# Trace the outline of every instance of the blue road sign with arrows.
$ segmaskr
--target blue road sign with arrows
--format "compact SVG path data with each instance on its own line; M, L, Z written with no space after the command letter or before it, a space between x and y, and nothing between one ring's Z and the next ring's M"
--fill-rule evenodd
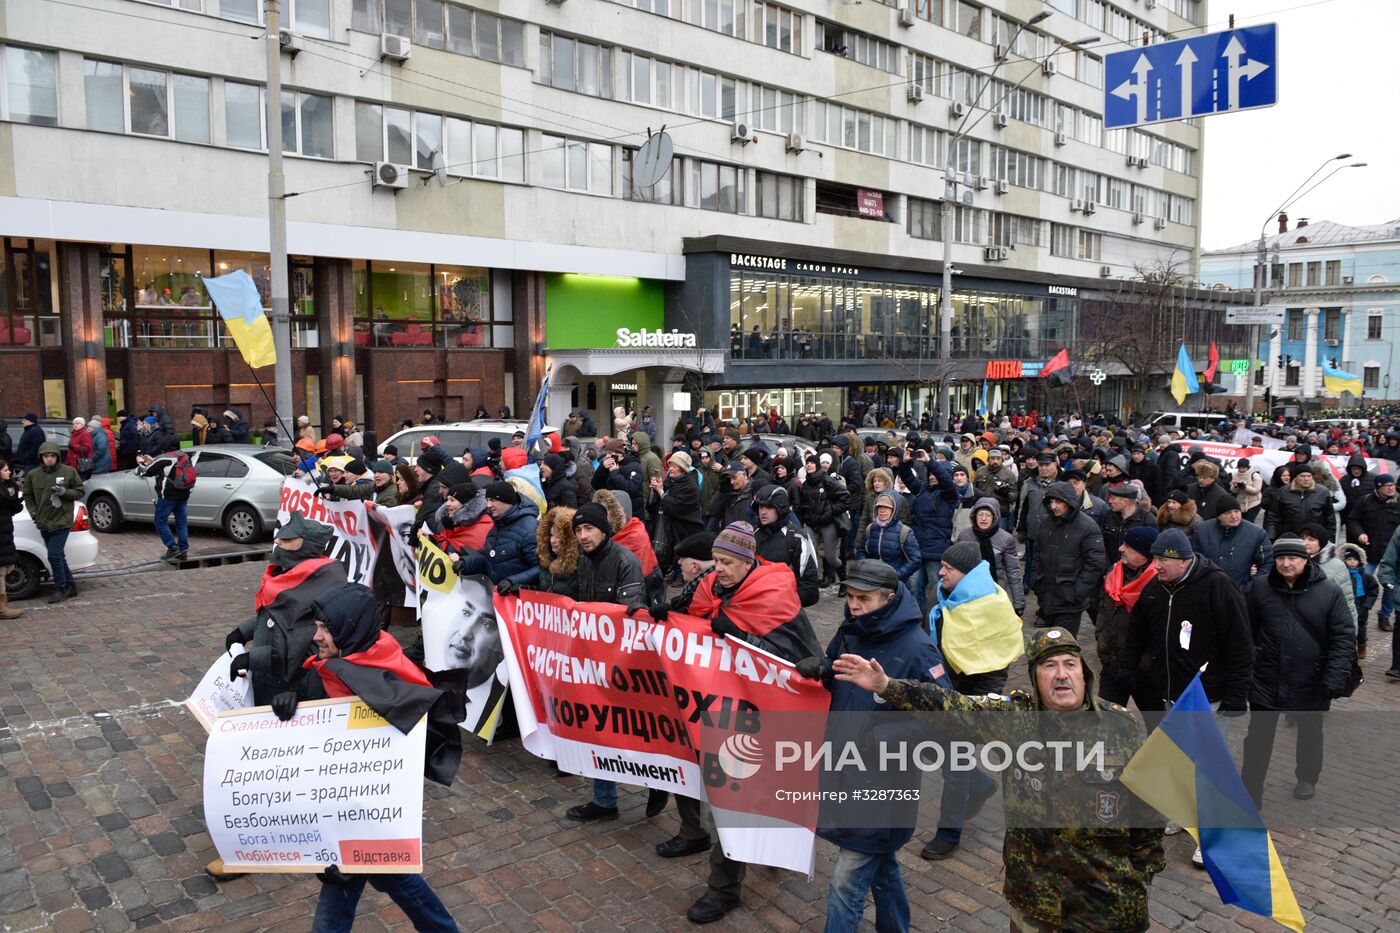
M1278 100L1277 24L1266 24L1110 53L1105 59L1104 128L1126 127L1273 106Z

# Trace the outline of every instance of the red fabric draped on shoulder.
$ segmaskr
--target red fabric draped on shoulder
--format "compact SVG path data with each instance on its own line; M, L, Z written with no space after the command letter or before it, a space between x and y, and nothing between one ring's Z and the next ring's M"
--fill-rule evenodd
M762 636L791 621L802 610L796 587L796 580L787 564L760 561L727 602L722 603L714 592L716 574L708 574L693 596L689 614L711 620L722 610L729 619L745 631Z

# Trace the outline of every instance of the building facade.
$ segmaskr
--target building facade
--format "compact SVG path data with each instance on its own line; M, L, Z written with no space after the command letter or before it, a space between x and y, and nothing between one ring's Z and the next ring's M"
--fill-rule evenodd
M723 389L817 390L784 403L839 408L870 392L901 395L912 409L926 404L942 261L954 263L954 360L977 379L998 359L1033 361L1074 342L1077 294L1164 262L1196 267L1202 135L1194 121L1107 132L1102 127L1103 53L1206 23L1204 3L1085 0L929 0L851 5L812 0L592 0L455 3L438 0L284 0L281 119L285 143L296 403L318 421L340 413L385 430L428 407L450 418L529 403L547 362L556 365L551 418L568 407L650 403L661 413ZM55 417L145 406L242 405L261 418L269 409L211 309L201 278L244 267L267 294L265 57L258 0L85 0L81 16L48 0L8 0L0 9L0 415L40 409ZM648 130L665 127L675 155L655 185L636 184L631 163ZM938 242L946 165L954 182L953 243Z
M1297 219L1290 230L1288 216L1280 214L1277 231L1265 238L1267 269L1264 303L1284 308L1283 324L1263 327L1253 370L1258 391L1269 390L1272 400L1296 400L1313 405L1360 402L1375 403L1400 399L1400 383L1392 387L1392 375L1400 361L1396 346L1400 331L1400 218L1376 225L1351 226L1324 220ZM1202 254L1201 271L1202 282L1217 288L1253 292L1257 266L1258 241ZM1360 399L1338 398L1327 392L1323 379L1323 361L1362 377L1364 391Z

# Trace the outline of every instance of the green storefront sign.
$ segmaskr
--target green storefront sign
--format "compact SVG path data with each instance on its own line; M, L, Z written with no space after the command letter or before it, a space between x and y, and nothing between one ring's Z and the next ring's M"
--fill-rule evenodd
M567 273L555 273L546 276L546 345L550 350L614 348L620 346L618 331L661 331L664 325L664 282L655 280Z

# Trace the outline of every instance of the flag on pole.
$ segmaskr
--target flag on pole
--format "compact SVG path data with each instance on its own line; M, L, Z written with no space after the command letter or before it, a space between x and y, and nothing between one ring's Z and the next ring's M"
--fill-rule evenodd
M1329 394L1339 395L1343 392L1348 392L1358 396L1363 395L1363 384L1361 378L1352 373L1338 369L1328 360L1324 359L1322 363L1324 386Z
M527 451L533 448L534 443L542 437L545 423L548 393L552 374L552 364L548 364L546 368L538 395L535 402L526 431L525 446Z
M1067 349L1062 349L1044 365L1040 374L1041 378L1049 380L1052 384L1062 386L1070 384L1073 377L1072 369Z
M1179 348L1176 366L1171 378L1171 393L1178 404L1182 404L1186 396L1201 391L1194 369L1194 365L1190 359L1183 342Z
M1248 795L1215 719L1198 674L1121 773L1121 781L1129 790L1164 816L1184 827L1198 841L1205 866L1223 902L1274 920L1285 927L1301 932L1305 922L1265 823Z
M276 360L276 352L270 323L264 311L258 289L246 271L239 269L219 277L206 277L202 281L229 333L248 365L254 369L274 364Z
M985 378L983 385L978 408L978 415L982 417L986 417L988 413L987 398L988 388L987 381Z
M1216 343L1212 340L1210 347L1207 367L1203 373L1205 382L1210 383L1214 382L1219 368L1219 356Z

